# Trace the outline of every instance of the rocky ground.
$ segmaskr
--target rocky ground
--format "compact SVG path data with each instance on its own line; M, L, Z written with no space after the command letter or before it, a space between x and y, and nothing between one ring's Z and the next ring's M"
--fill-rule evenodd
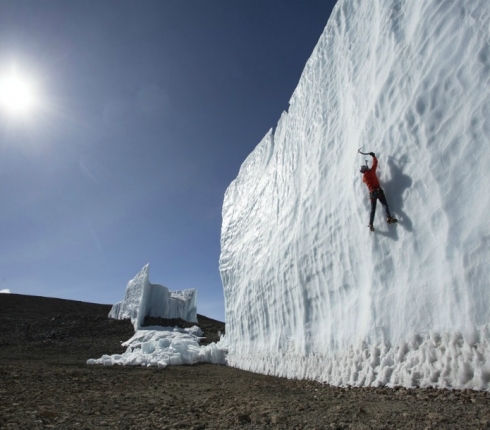
M490 428L490 396L484 392L424 389L354 388L340 388L307 381L296 381L249 373L229 367L205 364L157 369L149 368L89 366L84 363L89 358L97 358L106 353L122 353L120 343L130 338L134 331L129 321L114 321L107 318L110 306L29 296L0 294L0 428L39 429L49 428L62 429L373 429L467 429ZM223 323L199 316L199 323L209 341L216 339L218 331L224 331Z

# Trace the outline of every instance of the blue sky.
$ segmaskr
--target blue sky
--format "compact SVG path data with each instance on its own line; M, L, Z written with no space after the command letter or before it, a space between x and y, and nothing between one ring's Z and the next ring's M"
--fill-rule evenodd
M12 293L37 295L111 304L123 299L126 284L146 263L150 263L150 281L173 289L198 288L198 313L224 320L224 304L219 268L221 209L225 190L238 173L241 164L270 128L276 125L327 22L335 2L316 0L185 0L131 1L1 0L0 5L0 75L14 66L34 83L39 100L36 109L17 118L0 111L0 289L10 289Z

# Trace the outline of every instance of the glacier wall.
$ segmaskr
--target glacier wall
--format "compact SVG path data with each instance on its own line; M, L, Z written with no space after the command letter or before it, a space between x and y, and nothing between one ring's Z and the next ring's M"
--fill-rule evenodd
M314 379L337 385L432 386L488 390L490 378L490 221L490 197L485 187L490 178L490 4L485 0L371 0L339 0L290 100L290 108L245 161L224 197L220 264L226 307L228 363L242 369L292 378ZM356 152L359 147L375 152L379 160L378 175L398 224L387 226L379 203L373 233L368 231L369 199L359 169L365 158Z
M196 307L197 289L188 289L180 291L169 291L167 287L157 284L151 284L149 280L149 263L142 268L142 269L133 279L128 282L123 300L113 305L109 314L109 318L120 319L131 319L133 325L136 331L141 328L146 316L166 318L181 318L190 322L197 322L197 309Z

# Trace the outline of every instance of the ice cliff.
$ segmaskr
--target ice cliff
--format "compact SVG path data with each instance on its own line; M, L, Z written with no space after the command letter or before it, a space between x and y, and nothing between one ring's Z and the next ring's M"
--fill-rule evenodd
M131 319L136 331L140 329L146 316L166 318L181 318L190 322L197 322L197 314L196 303L197 289L188 289L181 291L169 291L167 287L157 284L151 284L149 280L149 263L132 279L128 282L123 301L114 304L109 314L109 318L120 319Z
M314 379L337 385L397 385L489 389L490 373L490 198L486 187L490 178L490 3L486 0L340 0L336 6L290 100L289 110L281 117L274 132L269 132L245 161L224 197L220 265L226 304L228 364L248 370L293 378ZM356 152L359 147L376 153L379 160L378 175L399 225L387 226L379 204L373 234L368 231L369 200L359 170L365 159Z

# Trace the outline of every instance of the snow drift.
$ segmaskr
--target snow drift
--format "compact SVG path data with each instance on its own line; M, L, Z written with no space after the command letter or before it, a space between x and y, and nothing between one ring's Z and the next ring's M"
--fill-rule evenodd
M343 0L338 2L291 98L289 111L281 116L275 132L270 131L243 163L237 178L229 186L224 199L220 265L226 304L228 364L244 369L286 377L315 379L337 385L397 385L489 389L490 373L490 264L490 200L486 186L490 178L490 4L485 0L421 0L373 1ZM378 175L398 224L387 226L379 204L373 234L368 231L369 200L358 169L365 159L356 152L359 147L376 153L379 160Z
M164 368L170 365L191 365L199 363L226 364L226 349L218 346L214 342L204 346L199 345L203 333L197 325L187 329L182 329L178 327L168 327L154 326L139 330L127 341L122 344L127 350L121 354L104 355L97 359L88 359L86 363L90 365L101 364L105 366L121 365L128 366L139 366Z

